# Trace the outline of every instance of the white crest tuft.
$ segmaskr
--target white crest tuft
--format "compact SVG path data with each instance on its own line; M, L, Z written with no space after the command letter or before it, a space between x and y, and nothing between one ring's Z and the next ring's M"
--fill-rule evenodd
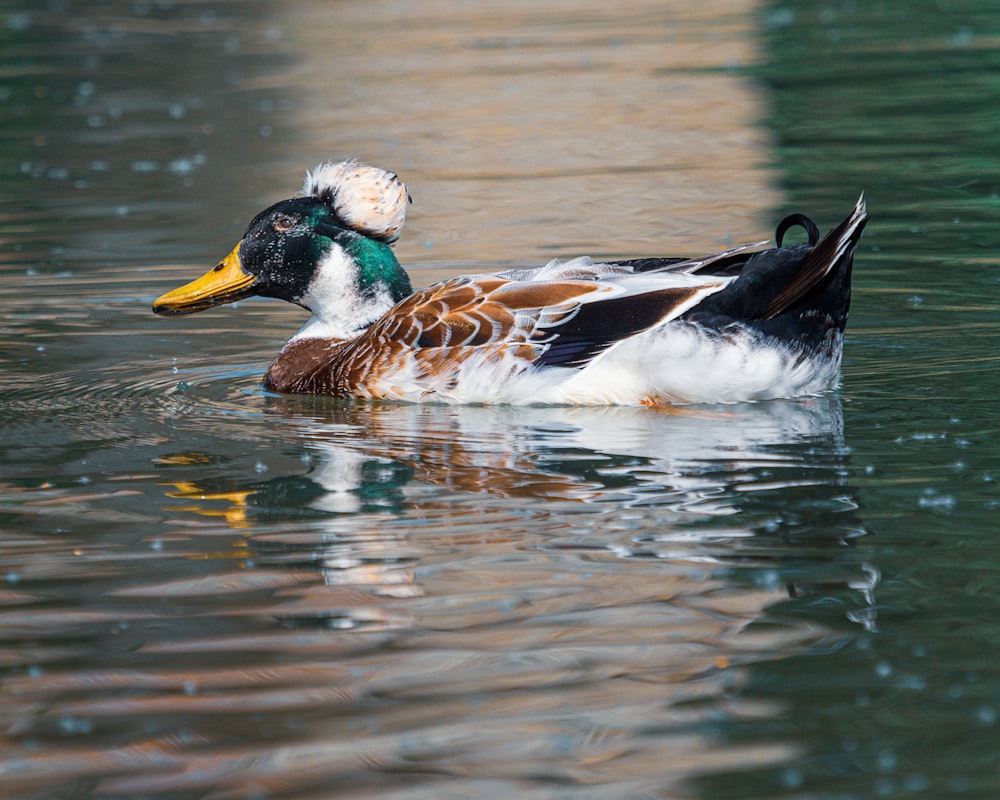
M398 239L405 221L406 206L409 199L407 188L393 172L362 164L354 160L322 163L307 172L301 196L314 196L327 202L345 225L366 235L392 244Z

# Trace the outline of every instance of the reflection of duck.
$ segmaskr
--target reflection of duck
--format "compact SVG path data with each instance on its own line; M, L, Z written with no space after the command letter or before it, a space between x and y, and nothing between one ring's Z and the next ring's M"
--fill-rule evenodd
M723 409L690 409L681 415L639 408L509 407L351 403L271 397L263 399L285 437L301 444L303 452L264 474L248 466L246 482L175 469L172 496L186 501L169 511L224 519L230 527L245 531L255 564L319 568L328 584L363 584L382 595L419 591L411 558L436 546L448 548L488 542L517 546L524 537L524 514L537 514L538 538L534 546L733 566L773 558L775 585L796 596L837 591L862 592L864 603L852 605L852 618L874 626L871 598L879 571L868 563L815 580L782 564L788 554L845 564L844 550L866 535L848 479L841 407L836 393L817 398L734 405ZM774 506L776 490L782 498L780 510Z
M390 249L403 227L408 192L393 173L351 162L319 166L307 176L303 196L280 202L257 215L231 254L206 275L157 299L152 308L161 315L184 315L253 295L281 298L309 309L313 316L270 365L264 385L278 392L485 403L657 404L683 402L723 402L814 394L836 384L849 301L852 256L867 219L863 198L848 217L821 241L814 223L797 214L778 225L777 248L752 252L752 244L698 259L652 258L605 263L576 259L539 268L457 277L413 294L410 281ZM797 223L808 229L810 244L781 247L783 232Z
M840 483L840 458L826 470L812 453L807 464L781 451L806 444L840 453L843 448L843 414L836 394L815 398L734 405L721 410L690 409L679 415L635 408L511 407L334 403L317 399L314 404L277 397L266 398L267 406L287 427L286 436L304 445L300 470L286 466L276 478L253 471L246 481L184 473L171 479L169 496L187 503L170 511L219 518L240 529L274 517L307 521L343 515L399 513L416 504L425 510L435 505L435 495L414 489L415 483L465 494L584 502L655 503L700 515L732 514L735 498L754 482L749 473L766 466L772 486L783 469L795 474L795 485ZM159 459L171 467L197 463L197 454L185 453Z
M734 405L723 409L690 409L680 413L655 413L639 408L512 407L330 403L268 398L268 408L295 430L293 438L309 447L309 479L323 489L323 496L309 499L309 508L337 511L383 508L390 498L398 509L407 505L407 484L418 482L467 494L589 502L653 502L706 515L731 513L741 486L754 483L747 473L766 464L771 485L786 467L798 484L839 482L840 457L832 469L824 471L814 457L808 465L782 454L781 449L807 444L840 453L843 447L843 411L837 396ZM433 503L433 496L419 495L422 509Z

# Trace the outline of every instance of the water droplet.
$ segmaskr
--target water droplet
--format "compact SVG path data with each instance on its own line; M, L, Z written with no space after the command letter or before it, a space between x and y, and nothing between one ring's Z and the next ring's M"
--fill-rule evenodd
M781 774L781 780L784 786L794 789L801 787L804 781L804 776L801 770L794 768L785 769Z
M892 751L887 749L878 753L876 760L879 771L888 772L894 770L897 764L897 755Z
M5 20L7 29L17 32L23 32L30 28L32 22L32 18L30 12L13 12L7 14Z
M91 721L87 719L82 719L69 716L66 716L59 719L58 724L60 731L65 735L87 734L91 732L93 725Z
M186 175L192 173L195 167L193 160L188 158L179 158L171 161L168 165L168 169L171 173Z

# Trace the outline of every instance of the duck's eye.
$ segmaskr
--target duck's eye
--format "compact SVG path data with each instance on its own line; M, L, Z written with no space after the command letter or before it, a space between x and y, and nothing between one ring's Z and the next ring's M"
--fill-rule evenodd
M281 215L274 220L274 229L279 232L286 232L292 229L295 225L295 219L287 215Z

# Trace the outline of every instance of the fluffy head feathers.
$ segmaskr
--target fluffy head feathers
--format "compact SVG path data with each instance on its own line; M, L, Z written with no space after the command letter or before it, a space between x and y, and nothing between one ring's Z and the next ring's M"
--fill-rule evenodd
M349 160L337 163L331 162L320 164L307 172L301 196L314 196L328 203L345 225L367 236L392 244L398 239L405 221L406 206L409 199L408 190L395 173Z

